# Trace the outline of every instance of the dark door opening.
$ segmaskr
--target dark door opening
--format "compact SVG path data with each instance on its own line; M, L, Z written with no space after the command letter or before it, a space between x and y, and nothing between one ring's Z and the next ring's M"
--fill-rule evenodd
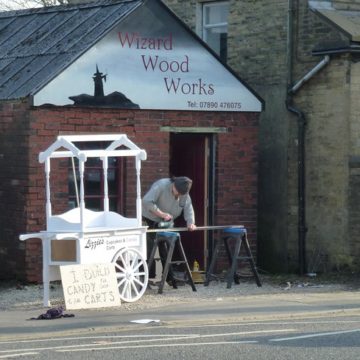
M208 224L209 216L208 198L209 190L209 148L211 139L208 135L203 134L173 133L170 138L170 167L169 171L171 176L187 176L193 180L192 188L190 193L195 213L196 226L204 226ZM208 236L207 231L196 231L194 232L182 232L181 235L183 246L190 266L191 268L193 263L196 259L200 265L200 270L205 270L207 265L207 258ZM175 226L186 226L185 222L181 216L176 222Z

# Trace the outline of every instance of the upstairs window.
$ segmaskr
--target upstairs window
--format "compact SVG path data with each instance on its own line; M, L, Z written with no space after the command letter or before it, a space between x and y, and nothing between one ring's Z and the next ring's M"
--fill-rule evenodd
M219 55L223 62L227 62L227 44L228 24L229 2L210 2L208 3L202 3L202 9L201 34L204 41Z

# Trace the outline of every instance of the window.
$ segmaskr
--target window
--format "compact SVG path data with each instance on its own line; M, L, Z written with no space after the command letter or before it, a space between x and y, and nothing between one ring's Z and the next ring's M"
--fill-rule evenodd
M202 3L202 18L201 25L202 23L201 31L203 40L219 55L222 61L226 62L227 58L227 42L228 24L229 2L213 2L209 3Z
M101 161L97 158L89 158L85 164L84 180L85 194L85 202L87 208L95 211L99 211L103 210L103 203L104 175ZM108 185L109 209L116 212L123 213L123 200L121 184L123 184L124 170L124 158L110 158L108 160L108 177L107 175ZM69 197L68 202L70 208L78 206L77 201L79 188L80 182L79 184L78 162L75 157L73 164L71 160L69 164L68 181ZM88 149L93 145L89 143L84 143ZM76 143L79 148L82 148L84 144Z

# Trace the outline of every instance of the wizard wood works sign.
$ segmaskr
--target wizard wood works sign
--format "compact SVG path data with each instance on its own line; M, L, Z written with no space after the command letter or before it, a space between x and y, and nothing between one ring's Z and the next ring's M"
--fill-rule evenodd
M219 111L261 111L261 102L232 72L219 61L203 43L162 7L153 2L149 2L135 11L101 39L57 77L50 82L34 96L34 106L48 104L74 106L97 106L142 109Z
M196 79L195 82L189 82L187 76L190 72L191 65L190 62L190 56L186 54L172 58L170 53L174 50L172 33L163 38L142 37L137 33L122 33L118 33L121 46L124 48L140 50L155 50L156 52L145 55L143 54L139 55L144 72L157 72L164 75L163 79L164 81L163 85L167 94L202 95L215 95L214 84L208 84L201 78ZM158 55L165 52L169 52L167 57ZM237 104L240 110L241 105Z

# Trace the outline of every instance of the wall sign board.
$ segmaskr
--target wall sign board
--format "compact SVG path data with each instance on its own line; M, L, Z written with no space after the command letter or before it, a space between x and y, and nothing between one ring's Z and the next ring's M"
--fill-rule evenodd
M195 37L187 29L156 2L149 2L137 9L77 59L59 75L34 95L34 105L39 106L44 104L65 105L78 105L167 110L224 111L261 111L261 101Z

